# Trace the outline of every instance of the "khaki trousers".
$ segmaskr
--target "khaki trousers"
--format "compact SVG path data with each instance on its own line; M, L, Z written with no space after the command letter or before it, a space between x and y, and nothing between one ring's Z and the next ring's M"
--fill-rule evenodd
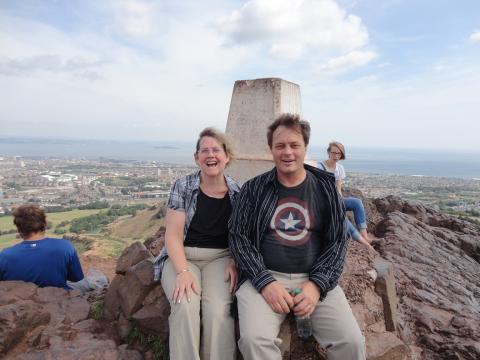
M166 260L162 273L161 282L166 295L170 299L171 313L169 317L169 327L170 331L169 346L171 360L186 360L191 359L216 360L235 359L236 347L234 329L234 321L230 314L230 309L232 297L229 291L229 282L224 282L224 273L230 259L228 249L213 249L190 247L185 247L185 252L189 268L201 290L201 297L193 293L189 303L184 296L180 304L172 303L171 298L175 285L176 272L170 259Z
M315 311L311 315L314 337L321 346L327 348L328 360L365 360L365 341L341 287L337 286L329 292L325 299L317 304ZM267 360L281 359L281 353L279 347L281 340L277 337L286 315L273 312L260 293L252 286L251 281L246 281L237 292L240 330L239 348L245 360ZM308 274L287 274L272 271L272 275L289 291L295 289L301 283L308 281Z

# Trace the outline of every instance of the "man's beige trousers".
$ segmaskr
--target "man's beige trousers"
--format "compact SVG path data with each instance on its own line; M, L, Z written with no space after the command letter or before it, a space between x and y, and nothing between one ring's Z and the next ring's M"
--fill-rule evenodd
M330 291L322 302L318 302L315 310L311 316L314 336L320 345L326 348L329 360L365 360L365 341L341 287L337 286ZM258 291L252 285L248 280L240 288L236 294L238 301L238 307L240 323L240 333L239 348L245 360L272 360L281 359L281 353L278 345L281 340L277 337L282 323L287 315L278 314L273 311ZM299 284L308 281L308 274L287 274L272 271L272 275L289 291L295 289Z
M167 259L163 269L161 281L166 295L169 299L171 307L171 313L169 317L169 327L170 331L169 346L171 360L224 360L235 359L236 346L234 331L234 321L230 314L230 309L232 297L229 291L229 282L224 282L224 273L230 259L228 249L223 250L189 247L185 247L185 252L189 268L196 280L201 290L201 297L193 294L189 303L184 296L180 304L172 303L171 298L175 286L176 272L171 261ZM200 310L202 315L200 320Z

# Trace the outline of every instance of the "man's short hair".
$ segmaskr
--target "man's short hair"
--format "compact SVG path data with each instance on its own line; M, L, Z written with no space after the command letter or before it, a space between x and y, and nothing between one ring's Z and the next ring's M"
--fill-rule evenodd
M34 233L43 232L47 229L47 223L45 211L36 205L23 205L14 209L13 213L14 222L20 235L24 238L29 236Z
M298 114L285 113L276 118L272 124L268 127L267 138L268 144L270 148L272 148L273 136L274 131L280 126L283 126L288 128L293 129L302 135L305 145L308 146L310 135L310 126L308 121L302 120Z

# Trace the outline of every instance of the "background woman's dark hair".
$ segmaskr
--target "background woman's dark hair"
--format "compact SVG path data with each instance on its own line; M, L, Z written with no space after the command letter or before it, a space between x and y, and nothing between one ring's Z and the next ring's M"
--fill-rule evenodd
M14 209L13 214L14 219L13 221L16 226L19 233L23 238L29 237L32 233L43 232L47 229L47 223L45 211L36 205L23 205Z

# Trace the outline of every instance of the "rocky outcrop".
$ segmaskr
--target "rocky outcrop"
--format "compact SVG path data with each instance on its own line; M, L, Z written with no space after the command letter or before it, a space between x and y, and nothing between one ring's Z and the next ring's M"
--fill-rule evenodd
M407 203L396 197L388 197L383 199L376 199L372 203L375 207L376 216L382 219L374 225L375 234L384 238L377 248L382 257L394 264L396 284L399 300L399 334L405 342L416 345L423 350L422 359L480 359L480 228L466 221L442 214L418 204Z
M0 358L24 360L49 359L75 360L104 359L142 359L141 354L134 350L127 349L127 345L118 347L115 341L110 336L103 332L103 324L93 319L89 318L90 304L86 297L75 291L70 292L59 288L39 288L33 284L16 281L0 282Z
M160 284L153 281L153 256L142 243L136 242L124 250L120 258L122 264L129 264L129 268L122 266L117 268L117 274L114 278L105 296L105 306L104 315L108 321L112 321L117 330L119 337L125 339L134 328L155 334L159 340L165 342L168 338L168 317L170 310L169 303ZM150 239L149 243L154 248L159 247L154 244L155 239ZM148 251L149 257L143 256Z
M356 242L350 243L345 268L340 282L366 340L368 360L425 359L480 359L480 227L434 211L421 205L409 203L393 196L371 201L363 198L369 221L369 231L383 239L376 245L377 253ZM163 344L168 340L168 325L169 305L161 286L153 281L152 260L164 245L163 230L143 244L136 243L125 249L117 264L116 274L106 293L94 300L104 299L103 322L89 318L90 299L77 293L53 288L40 289L31 284L16 282L0 282L0 357L19 359L125 359L150 358L166 353ZM281 336L284 359L325 359L325 352L313 341L302 341L296 336L294 319L289 317L282 326ZM137 345L138 352L127 347L126 342Z

